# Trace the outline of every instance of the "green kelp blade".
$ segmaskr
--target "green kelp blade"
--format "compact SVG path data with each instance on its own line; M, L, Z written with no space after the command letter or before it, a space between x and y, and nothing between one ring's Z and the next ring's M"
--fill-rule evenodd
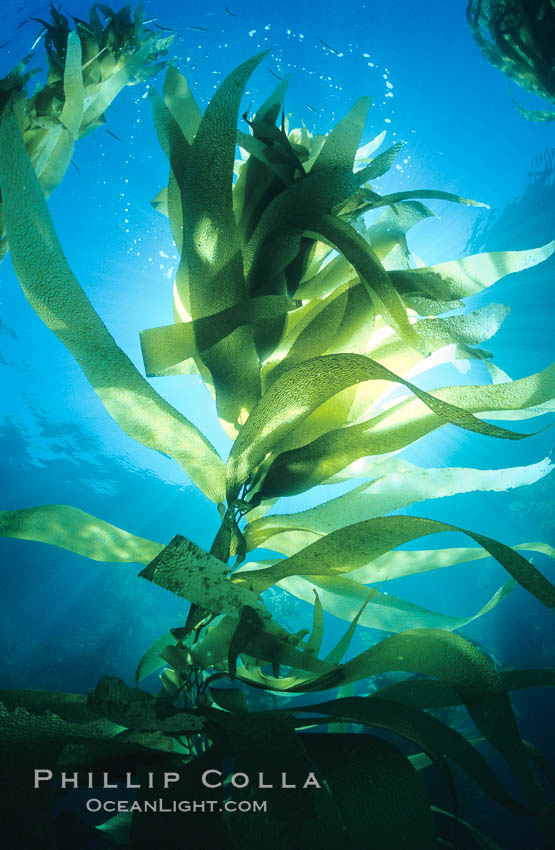
M527 751L519 735L509 698L500 676L491 663L475 646L456 634L436 629L417 629L394 636L385 640L344 664L341 669L341 682L346 683L384 672L403 671L432 676L449 685L459 693L477 727L492 746L499 751L525 789L533 807L542 811L545 806L545 799L532 771ZM312 685L320 690L325 683L324 677Z
M155 640L147 649L140 660L135 673L135 683L138 688L140 683L150 675L165 666L165 662L160 653L168 646L174 645L176 641L174 636L170 631Z
M234 217L232 192L237 120L242 93L249 77L264 57L262 53L245 62L229 75L219 87L207 107L191 147L181 189L183 216L183 252L176 282L179 298L186 307L189 302L189 311L193 320L221 311L245 300L246 294L241 249ZM214 382L219 417L236 428L242 423L261 394L258 359L251 328L244 325L201 355L203 362L210 371ZM181 285L185 275L187 279L184 292Z
M458 813L455 815L447 811L432 805L432 812L439 814L455 821L455 825L458 829L460 825L465 829L476 843L480 850L502 850L502 848L478 829L468 822L461 818ZM456 850L455 845L449 844L447 846Z
M328 480L359 459L396 451L428 434L448 421L428 406L428 402L421 395L415 399L407 399L360 423L329 431L305 446L278 454L264 479L264 495L268 497L301 492ZM504 411L502 419L530 418L532 408L535 416L546 412L544 405L555 398L555 363L540 372L522 379L490 385L445 387L432 390L428 396L446 402L454 408L495 419L499 411ZM449 421L460 425L455 416Z
M392 700L423 709L449 707L461 705L463 701L460 695L452 686L440 681L429 679L411 679L383 687L370 696L371 699L378 698ZM498 671L504 686L508 692L530 688L541 687L555 687L555 669L545 668L541 669L507 670Z
M374 254L369 244L352 226L338 217L330 214L323 214L311 227L318 235L331 243L352 265L368 293L371 300L377 299L385 320L411 345L419 350L420 344L408 320L405 308L392 279Z
M324 169L341 168L353 170L355 158L366 123L369 109L371 104L371 97L361 97L348 112L334 127L326 138L320 151L311 168L312 173Z
M249 551L263 545L284 554L291 555L320 536L330 533L345 525L383 515L420 501L447 497L462 493L480 491L504 492L511 489L532 484L549 474L554 469L549 458L529 466L487 470L468 468L420 468L396 456L376 466L374 480L362 484L347 493L304 511L290 514L272 514L247 524L244 533ZM393 577L385 575L366 580L374 581ZM295 535L289 535L287 531L295 531Z
M305 652L312 653L316 658L320 651L324 633L324 627L323 608L317 592L315 588L313 592L314 599L313 622L312 629L308 639L305 645Z
M409 254L406 240L408 231L421 221L434 216L433 212L423 204L412 201L406 201L384 211L377 221L364 230L364 237L370 244L378 260L382 263L390 252L398 246L402 247L404 256L407 261Z
M405 386L442 422L455 424L468 430L486 435L520 440L524 436L481 421L468 412L422 390L392 372L370 358L356 354L331 354L307 360L282 375L268 390L256 406L233 446L227 465L227 480L228 494L234 499L242 483L268 452L320 405L339 392L358 383L380 380ZM287 492L300 492L290 489L287 474L280 483L274 477L269 487L268 477L264 483L264 495L272 496L271 488L276 488L275 496ZM345 434L355 426L340 431ZM333 470L325 478L337 471Z
M15 116L10 112L3 118L0 130L0 179L8 237L12 253L12 261L26 297L39 316L67 347L78 363L109 413L127 434L147 446L174 458L207 496L217 503L223 500L223 464L216 451L197 428L156 393L116 343L95 311L69 266L59 242L42 192L26 152Z
M389 516L375 518L346 526L317 540L299 552L267 569L246 573L250 586L256 587L259 592L290 576L331 576L349 572L363 566L391 549L420 537L445 531L463 532L491 554L521 586L550 608L555 608L555 587L527 560L508 546L483 535L442 522L410 516Z
M264 389L286 371L299 363L325 353L335 339L344 317L349 301L349 288L340 288L312 308L294 327L291 333L284 336L277 348L267 360L263 372L263 385Z
M76 32L69 32L67 44L64 73L64 94L65 100L61 115L62 122L74 138L78 137L84 111L84 87L81 67L82 59L81 40Z
M82 121L82 133L84 133L96 123L119 93L135 76L145 64L152 51L154 42L154 37L148 37L139 49L125 58L118 70L109 77L90 87L87 93L87 102Z
M409 740L422 749L449 779L449 774L444 765L444 757L450 759L472 777L489 797L512 811L529 814L529 810L512 799L488 763L475 747L462 735L443 722L417 708L376 696L370 698L353 696L297 708L298 713L321 714L343 719L392 732Z
M469 615L456 617L431 610L388 593L384 594L363 584L342 576L334 575L330 577L322 576L312 577L308 579L298 576L289 577L279 582L278 586L294 596L310 603L314 592L318 591L324 611L348 622L355 618L362 626L388 632L401 632L409 628L439 628L449 631L455 631L487 614L505 599L515 588L516 582L511 580L502 585L486 603ZM362 612L361 608L368 600L369 592L371 605Z
M297 304L285 296L262 296L244 300L220 312L191 321L145 330L140 333L141 345L146 374L150 376L162 374L168 369L207 350L228 336L239 327L267 322L279 317L285 317L290 309L294 309Z
M450 261L433 266L402 271L391 271L390 276L393 284L398 291L417 292L441 300L459 299L473 295L492 285L501 278L507 275L525 270L544 261L552 255L555 250L555 240L539 248L520 251L490 252L473 255L456 261Z
M248 588L230 580L228 565L185 538L177 534L172 540L139 575L191 602L218 614L223 613L237 616L241 608L246 605L268 616L258 594Z
M364 584L369 582L390 580L390 579L412 575L491 557L490 553L481 549L468 547L425 550L402 550L387 553L374 560L369 564L350 573L349 578ZM547 544L539 542L531 542L513 545L511 549L537 552L555 559L555 549Z
M407 838L410 834L410 850L430 850L436 845L435 828L425 787L407 757L389 742L370 735L316 735L305 735L305 746L324 777L341 815L351 846L358 849L373 846L382 850L407 850Z
M54 504L0 512L0 536L30 540L54 545L95 561L111 563L123 562L147 564L164 548L162 544L134 535L77 508L69 506Z
M133 812L124 811L113 816L103 823L97 825L94 827L108 836L113 841L117 844L127 846L131 836L131 830L133 818Z
M394 206L403 202L417 200L443 200L469 206L480 207L488 209L490 208L488 204L463 197L456 194L437 190L409 190L409 191L393 193L387 195L374 197L356 210L357 216L374 209L386 206Z
M333 665L337 665L341 663L353 639L356 629L369 602L374 599L378 589L372 588L365 588L365 596L360 607L351 620L349 626L338 642L332 649L324 659L326 663Z
M192 144L202 119L202 113L195 99L185 78L174 66L170 66L167 71L164 83L163 94L164 103L179 126L188 143Z

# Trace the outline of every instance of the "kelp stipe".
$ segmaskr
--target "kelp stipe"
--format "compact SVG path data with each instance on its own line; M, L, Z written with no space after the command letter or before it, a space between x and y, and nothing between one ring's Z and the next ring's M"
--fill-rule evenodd
M5 691L3 725L7 748L19 752L22 733L51 764L77 770L132 758L139 774L152 764L177 768L182 778L166 795L172 801L193 794L193 772L213 759L234 758L237 770L316 777L322 788L268 793L273 807L257 821L215 812L204 827L215 846L290 848L292 832L302 846L367 848L369 829L376 847L405 848L408 827L413 848L446 847L441 820L435 819L420 772L431 760L454 791L448 759L458 765L490 799L511 811L538 815L547 836L549 804L531 765L540 760L518 733L508 693L515 689L555 684L555 670L497 671L490 659L454 630L500 603L518 582L550 609L555 607L555 588L519 551L553 552L544 543L528 542L514 548L469 530L421 518L383 515L419 500L475 490L501 490L534 482L549 472L549 461L505 470L423 470L396 457L398 451L446 422L497 439L520 440L524 435L486 422L498 416L515 421L552 410L553 368L515 382L502 375L480 344L495 334L507 311L499 305L453 316L443 315L464 307L464 299L506 275L548 258L554 246L477 256L428 268L415 263L405 242L408 229L431 213L420 200L431 197L472 204L459 196L424 191L380 197L369 182L391 167L397 147L376 156L382 137L360 149L369 102L363 97L327 137L276 125L286 89L283 82L250 122L251 134L236 133L242 88L262 57L246 61L225 80L202 116L182 75L170 68L162 96L152 95L156 128L170 165L168 185L154 203L167 214L181 258L174 294L176 324L141 334L147 375L199 372L214 395L222 425L235 440L226 466L200 432L151 388L106 330L66 262L12 110L5 113L0 130L0 179L13 265L30 304L73 354L111 416L133 438L176 459L220 511L221 526L209 553L178 533L167 546L135 536L69 506L53 505L3 513L2 534L58 545L97 560L143 563L142 576L191 602L188 620L156 641L138 664L136 685L161 668L162 693L159 698L107 676L86 698ZM486 606L463 620L432 612L367 585L489 556L495 557L512 576ZM480 735L500 754L520 784L526 801L513 798L469 737L425 710L464 704ZM476 359L487 362L495 383L421 391L411 378L442 362ZM101 829L131 847L174 841L175 824L144 817L139 807L109 820ZM367 478L348 494L298 514L266 514L278 496L307 491L317 483ZM314 604L312 624L290 634L269 613L261 593L279 583L279 587ZM297 734L332 722L394 732L423 751L412 758L379 737ZM399 544L445 530L462 531L481 548L416 552L394 551ZM350 695L352 682L394 671L431 677L388 684L367 698ZM395 634L344 662L356 629L366 624ZM325 610L350 621L339 641L321 658ZM301 706L283 702L283 695L324 691L340 688L337 698ZM270 564L246 559L261 544L277 553ZM267 691L278 701L271 711L256 710L256 694ZM380 219L367 223L362 214L386 207ZM392 405L387 394L399 386L406 396ZM222 678L241 683L241 688L212 687ZM229 784L216 793L223 803L230 795ZM459 820L486 847L489 840Z

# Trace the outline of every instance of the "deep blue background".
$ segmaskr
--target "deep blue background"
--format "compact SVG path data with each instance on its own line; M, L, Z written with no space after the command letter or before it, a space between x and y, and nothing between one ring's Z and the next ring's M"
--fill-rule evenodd
M294 127L303 119L310 129L326 133L362 93L374 96L365 142L386 128L389 141L406 141L396 167L375 185L379 192L433 187L488 202L491 211L431 202L440 219L427 220L411 232L411 248L429 264L456 258L471 251L537 247L555 236L553 177L554 125L528 123L512 105L504 76L488 65L473 42L465 17L465 1L329 2L256 3L234 0L228 3L202 3L146 2L144 15L175 29L178 37L172 53L203 107L224 75L251 54L269 46L273 51L250 81L244 105L261 103L277 82L269 71L292 74L286 105ZM217 513L171 461L133 442L110 420L73 360L27 306L7 258L0 269L2 410L1 414L3 509L50 503L70 503L138 534L167 543L178 531L207 548L217 527ZM167 165L155 139L145 84L124 90L108 113L108 127L122 142L99 129L76 145L74 162L49 204L69 262L110 331L141 369L138 330L172 321L171 278L178 261L166 221L149 204L166 179ZM139 656L153 639L181 620L185 603L135 577L135 566L103 565L39 544L3 539L0 552L2 574L1 685L87 691L103 672L131 679ZM509 304L513 311L496 338L486 345L514 379L544 368L552 358L554 258L539 267L504 280L471 303L475 306L493 300ZM457 523L514 544L524 539L552 541L553 490L548 480L529 488L504 494L473 494L418 505L408 512ZM539 603L519 589L497 609L464 632L492 650L502 664L545 667L554 661L552 621ZM406 456L424 466L500 467L534 462L550 453L553 439L550 429L523 442L501 442L445 427L414 446ZM496 563L484 561L391 584L389 591L446 613L463 614L480 605L506 577ZM41 28L29 18L46 15L46 4L5 2L0 13L0 76L28 52ZM224 453L229 443L219 429L211 399L195 377L156 380L155 387L205 431ZM524 733L549 749L548 712L554 707L544 692L516 695ZM305 626L310 608L295 600L280 610L289 627ZM434 377L435 383L470 381L447 368ZM89 3L67 2L61 10L86 17ZM529 419L516 429L534 431L547 422ZM539 104L511 86L519 102L536 108ZM550 562L538 556L535 563L553 577ZM444 536L443 544L466 545L462 538ZM440 538L423 542L419 549L442 545ZM345 626L329 624L333 637ZM486 379L484 372L476 372L472 381Z

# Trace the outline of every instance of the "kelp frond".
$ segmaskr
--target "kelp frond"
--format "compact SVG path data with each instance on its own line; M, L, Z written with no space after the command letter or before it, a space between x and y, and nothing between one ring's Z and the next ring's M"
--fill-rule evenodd
M467 17L474 39L487 60L528 92L555 104L555 79L553 61L553 45L555 41L555 18L553 4L550 0L470 0L467 9ZM525 117L532 121L550 121L555 119L555 112L551 110L530 110L522 107L513 99L516 106Z

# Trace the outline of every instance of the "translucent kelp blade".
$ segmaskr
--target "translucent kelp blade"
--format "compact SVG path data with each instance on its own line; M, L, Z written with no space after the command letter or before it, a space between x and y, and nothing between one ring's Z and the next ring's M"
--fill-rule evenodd
M245 62L224 80L207 107L191 147L181 189L183 216L183 252L177 278L178 294L183 304L189 303L191 318L197 319L233 306L245 299L246 293L243 272L243 263L233 210L232 190L237 118L242 94L247 80L266 54L261 54ZM240 425L260 395L258 358L250 327L242 326L203 355L203 361L210 371L215 385L218 411L221 418L235 427Z
M512 811L529 814L529 809L512 799L488 763L476 748L459 733L441 721L417 708L401 704L376 695L371 698L359 697L349 697L301 707L296 711L303 713L322 714L377 728L400 735L424 750L446 775L444 758L448 758L466 772L482 789L489 797Z
M223 465L216 451L197 428L156 393L113 339L99 317L70 269L59 242L41 189L26 152L15 116L11 112L3 117L0 133L0 179L8 237L11 247L14 268L27 298L39 316L66 346L76 359L107 410L124 431L139 442L176 459L192 479L208 497L217 502L222 501Z
M479 560L490 557L490 553L477 548L463 547L429 550L405 550L390 552L383 555L374 560L369 564L350 573L349 578L365 584L370 582L391 580L392 579L421 573ZM548 544L540 542L523 542L510 547L516 551L537 552L555 559L555 549Z
M265 570L249 572L248 577L249 584L260 592L288 576L330 576L349 572L365 565L371 560L400 545L427 535L448 531L462 532L488 551L509 573L522 586L549 608L555 608L555 587L528 561L508 546L483 535L449 524L413 516L391 516L376 518L346 526L319 539L291 557Z
M418 349L419 341L409 323L405 308L395 287L394 282L374 255L370 246L358 232L346 222L334 215L324 215L311 226L317 234L330 242L351 264L366 288L371 299L376 299L386 321L394 327L402 338Z
M324 660L328 663L334 665L340 664L348 650L355 634L356 629L369 602L374 599L377 592L376 588L365 588L366 596L357 612L353 616L347 629L338 642L327 655Z
M327 137L311 169L312 173L324 169L343 168L353 170L356 154L365 126L371 102L370 97L361 97L342 120L338 122Z
M170 66L167 71L164 83L163 95L164 103L178 124L187 142L191 145L201 123L202 113L198 106L185 78L175 67Z
M40 542L60 547L92 560L111 563L123 562L147 564L164 548L162 544L134 535L77 508L69 506L54 504L0 512L0 536L16 538Z
M145 679L150 675L165 666L165 661L159 654L169 645L174 645L176 641L174 636L170 631L155 640L145 652L138 664L135 675L135 683L137 687L140 685L141 681Z
M64 74L64 92L65 100L61 115L62 122L74 138L78 136L83 117L84 107L84 88L81 68L82 60L81 43L77 32L71 32L68 37Z
M190 358L197 356L227 337L238 328L245 325L254 325L286 315L288 310L295 306L295 302L284 296L262 296L255 298L247 299L218 313L194 320L142 331L140 335L142 351L146 374L150 376L162 373L169 368Z
M420 398L400 402L374 417L357 424L330 431L304 447L282 453L274 460L264 479L264 493L267 497L302 492L325 481L361 458L397 451L414 442L442 425L447 420L428 408L427 402ZM492 385L448 387L432 390L433 397L456 407L495 419L499 410L505 410L503 418L511 419L528 418L531 409L536 408L534 415L540 415L546 412L544 405L555 397L555 364L540 373L511 382Z
M433 266L402 271L391 271L390 275L394 286L401 292L417 292L442 300L459 299L475 294L490 286L504 276L527 269L542 262L552 255L555 249L555 240L539 248L520 251L492 252L473 255L456 261L451 261Z
M365 381L382 380L406 386L441 421L457 425L471 431L497 437L520 439L524 436L481 421L462 408L455 406L425 392L382 366L370 358L356 354L334 354L318 357L305 361L280 377L270 388L256 406L233 447L228 460L227 471L228 492L234 499L242 483L270 450L298 424L320 405L346 388ZM286 474L279 485L286 492L289 486ZM271 496L270 488L264 484L264 492ZM271 487L278 486L274 476ZM348 429L343 429L342 433L347 433ZM278 489L277 495L283 491Z
M506 598L515 588L515 582L511 580L500 587L486 603L466 616L453 616L434 611L388 594L384 594L343 576L334 575L330 577L321 576L308 578L300 576L289 577L279 582L279 586L295 597L311 603L315 591L319 593L324 610L340 619L350 621L355 617L361 626L388 632L398 633L410 628L439 628L449 631L455 631L466 626L490 612ZM361 613L361 605L365 605L371 592L370 606ZM331 663L332 659L326 658Z
M335 339L344 317L349 300L348 288L343 287L320 302L315 304L295 326L290 334L286 334L266 362L262 375L264 390L282 374L299 363L325 353Z
M470 468L421 468L398 458L393 458L376 466L374 481L364 483L347 493L307 510L287 515L273 514L246 525L244 533L249 551L262 545L272 549L277 542L277 551L290 555L302 548L304 532L306 544L314 541L315 537L327 534L340 528L344 525L383 515L423 500L447 497L465 492L486 491L500 492L534 483L550 473L553 467L549 458L530 466L485 470ZM273 540L290 530L295 530L298 534L289 541L286 535L279 540Z
M237 615L241 608L246 605L268 616L257 593L230 580L228 565L203 550L187 538L177 535L139 575L191 602L217 614L221 613Z
M311 653L316 656L318 656L322 643L324 631L324 627L323 610L319 596L315 588L313 592L314 598L314 602L313 623L310 635L305 645L305 651Z
M91 93L87 100L87 105L83 117L83 124L85 128L94 124L104 113L114 99L125 86L129 83L145 64L152 51L154 41L153 37L148 37L139 49L134 53L129 55L114 74L97 85L95 94Z
M396 143L379 155L366 166L356 173L361 183L376 179L382 176L389 170L402 147L402 143Z
M375 195L369 202L358 207L356 211L357 217L372 210L385 206L394 206L402 202L417 200L443 200L469 206L479 207L489 209L489 205L485 203L466 198L455 194L438 190L409 190L409 191L393 193L383 196Z
M382 262L396 246L403 245L408 259L408 250L406 246L406 236L410 229L427 218L433 217L434 213L423 204L412 201L407 201L385 211L376 222L369 226L364 232L364 236L370 244L377 258Z
M305 746L324 777L333 799L341 814L346 836L350 838L350 846L358 848L373 846L389 850L406 850L409 834L411 850L428 850L436 846L435 828L425 787L407 757L389 742L369 735L329 736L316 734L306 736Z

